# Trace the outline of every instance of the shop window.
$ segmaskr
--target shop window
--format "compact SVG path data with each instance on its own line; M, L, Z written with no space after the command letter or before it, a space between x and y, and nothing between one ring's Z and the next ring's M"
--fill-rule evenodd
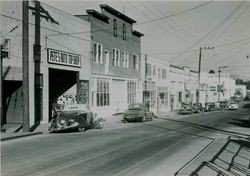
M113 23L114 27L113 25L113 30L114 34L113 32L114 37L117 37L117 20L115 18L113 22L114 24Z
M102 44L96 43L94 43L93 56L94 63L101 63L102 65L103 61L102 51L103 49Z
M97 82L96 99L96 106L108 106L110 104L110 100L109 85L109 81L107 80L102 79L98 79Z
M128 81L127 84L127 94L128 92L127 96L127 100L128 104L136 103L136 81Z

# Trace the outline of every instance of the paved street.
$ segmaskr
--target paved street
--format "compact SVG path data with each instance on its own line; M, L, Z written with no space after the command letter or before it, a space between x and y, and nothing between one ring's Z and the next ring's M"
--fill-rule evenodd
M243 126L250 108L241 108L237 111L219 111L202 114L184 115L180 118L170 118L162 116L152 122L123 124L118 128L114 129L92 130L84 132L73 132L65 133L47 134L23 138L1 142L2 156L2 175L7 176L41 176L50 175L57 176L82 175L111 176L128 175L132 176L137 175L173 175L183 166L208 145L216 139L225 139L229 136L236 136L249 137L250 133L249 127Z

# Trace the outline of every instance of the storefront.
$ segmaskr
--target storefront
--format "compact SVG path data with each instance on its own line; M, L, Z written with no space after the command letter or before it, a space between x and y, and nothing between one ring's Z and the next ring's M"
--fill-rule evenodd
M29 51L28 55L29 67L28 71L29 75L27 79L29 87L29 107L28 111L29 117L29 125L33 130L37 124L50 122L51 114L51 107L52 103L69 104L75 104L77 103L89 105L89 100L90 60L90 41L88 33L79 33L79 31L90 31L90 24L76 17L40 2L40 6L43 10L39 27L36 26L36 30L34 24L37 23L31 9L29 15ZM22 116L23 112L22 81L22 52L21 52L23 36L22 35L22 22L18 26L11 34L5 36L10 42L9 58L3 61L3 65L6 76L4 80L5 84L4 90L5 102L4 100L5 114L4 119L5 123L17 123L22 124L23 120ZM3 14L7 17L1 16L2 32L6 33L15 26L17 22L15 19L22 16L22 1L10 2L6 1L1 4L1 9L5 9ZM44 20L45 15L50 15L49 20ZM35 44L35 38L40 38L40 42ZM36 3L29 2L29 6L33 7ZM77 34L71 35L72 32ZM47 13L43 13L45 10ZM36 31L40 31L40 34Z
M169 111L169 101L168 103L169 99L168 88L169 87L159 86L157 88L158 96L158 100L159 98L158 103L159 103L158 106L158 112L165 112Z

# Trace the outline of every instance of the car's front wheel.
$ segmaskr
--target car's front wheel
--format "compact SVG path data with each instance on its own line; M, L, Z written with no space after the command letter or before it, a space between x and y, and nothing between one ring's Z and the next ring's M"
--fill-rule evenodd
M85 131L85 128L81 127L80 128L79 126L78 131L81 132Z

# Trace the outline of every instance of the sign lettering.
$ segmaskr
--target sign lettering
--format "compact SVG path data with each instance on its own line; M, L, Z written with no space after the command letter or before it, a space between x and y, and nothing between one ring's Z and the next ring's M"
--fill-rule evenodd
M48 49L48 63L58 64L67 66L80 67L81 67L81 56L77 54L70 53L62 51L52 50L54 49Z

